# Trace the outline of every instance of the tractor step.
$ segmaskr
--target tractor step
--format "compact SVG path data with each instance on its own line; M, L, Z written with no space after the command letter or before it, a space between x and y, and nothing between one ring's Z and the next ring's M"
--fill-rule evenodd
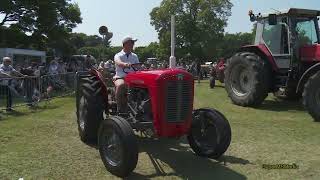
M153 122L140 122L142 121L135 123L131 123L132 127L136 129L147 129L153 126Z
M289 69L281 69L276 73L275 80L275 87L279 88L284 87L286 87L286 84L288 80L289 76Z

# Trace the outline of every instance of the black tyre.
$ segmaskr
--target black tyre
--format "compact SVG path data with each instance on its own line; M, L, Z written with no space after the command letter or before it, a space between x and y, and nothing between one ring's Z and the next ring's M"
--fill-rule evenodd
M305 107L309 113L313 118L315 121L320 122L320 72L317 72L316 74L311 77L305 85L303 95L303 103Z
M229 146L231 141L231 129L230 125L228 121L221 113L216 110L212 109L198 109L200 110L195 110L192 125L191 130L187 137L191 148L197 155L217 159L225 153Z
M93 144L97 143L97 137L98 129L100 124L103 119L103 113L105 109L105 102L103 101L103 97L101 91L101 85L99 81L94 76L91 76L80 79L79 90L80 91L77 96L77 103L78 101L77 110L77 120L79 135L83 142L89 144Z
M285 99L287 100L294 101L299 100L302 96L302 94L300 93L296 93L296 89L294 88L288 88L285 92Z
M210 81L209 79L210 84L210 88L213 89L215 86L215 78L214 77L210 77Z
M107 170L114 175L121 177L127 177L135 168L137 164L138 158L138 147L136 138L132 129L129 123L124 119L120 117L116 116L111 116L102 122L99 131L98 137L99 150L101 158Z
M253 53L247 52L238 53L229 60L229 63L226 69L225 78L225 87L228 94L232 101L236 104L242 106L253 106L260 105L268 95L270 87L270 74L271 70L267 63L257 55Z

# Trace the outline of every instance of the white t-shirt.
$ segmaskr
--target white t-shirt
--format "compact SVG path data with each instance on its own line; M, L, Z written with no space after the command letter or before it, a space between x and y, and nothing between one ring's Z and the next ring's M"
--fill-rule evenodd
M140 62L137 55L133 53L127 54L122 50L122 51L116 54L114 58L114 61L119 60L125 63L135 64ZM116 69L116 76L115 74L114 78L124 78L127 74L123 72L123 68L118 66L117 64L115 65ZM128 72L132 72L135 71L131 68L126 68L125 71Z

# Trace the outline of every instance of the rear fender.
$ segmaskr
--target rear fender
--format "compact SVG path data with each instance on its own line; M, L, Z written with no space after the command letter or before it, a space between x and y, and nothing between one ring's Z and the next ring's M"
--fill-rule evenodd
M320 63L318 63L312 66L307 70L304 73L301 77L297 86L296 90L297 94L298 92L302 92L303 90L304 85L312 75L313 75L319 71L320 71Z
M278 68L272 55L268 49L265 45L261 44L262 45L254 45L244 46L239 49L238 52L252 52L258 55L262 58L266 60L269 64L271 67L273 71L278 71Z
M91 69L89 72L97 78L101 85L101 89L102 87L101 91L104 98L105 103L108 104L108 95L107 86L105 82L105 80L103 76L99 71L95 69Z

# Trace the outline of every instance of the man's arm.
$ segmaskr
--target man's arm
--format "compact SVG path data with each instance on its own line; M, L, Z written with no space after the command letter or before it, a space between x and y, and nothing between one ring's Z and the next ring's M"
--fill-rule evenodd
M115 64L119 66L120 67L125 68L126 67L130 67L130 64L128 63L122 62L119 56L116 55L114 58Z
M27 75L24 75L13 68L12 71L15 75L22 77L25 77Z
M10 75L0 70L0 78L7 78L12 77Z

